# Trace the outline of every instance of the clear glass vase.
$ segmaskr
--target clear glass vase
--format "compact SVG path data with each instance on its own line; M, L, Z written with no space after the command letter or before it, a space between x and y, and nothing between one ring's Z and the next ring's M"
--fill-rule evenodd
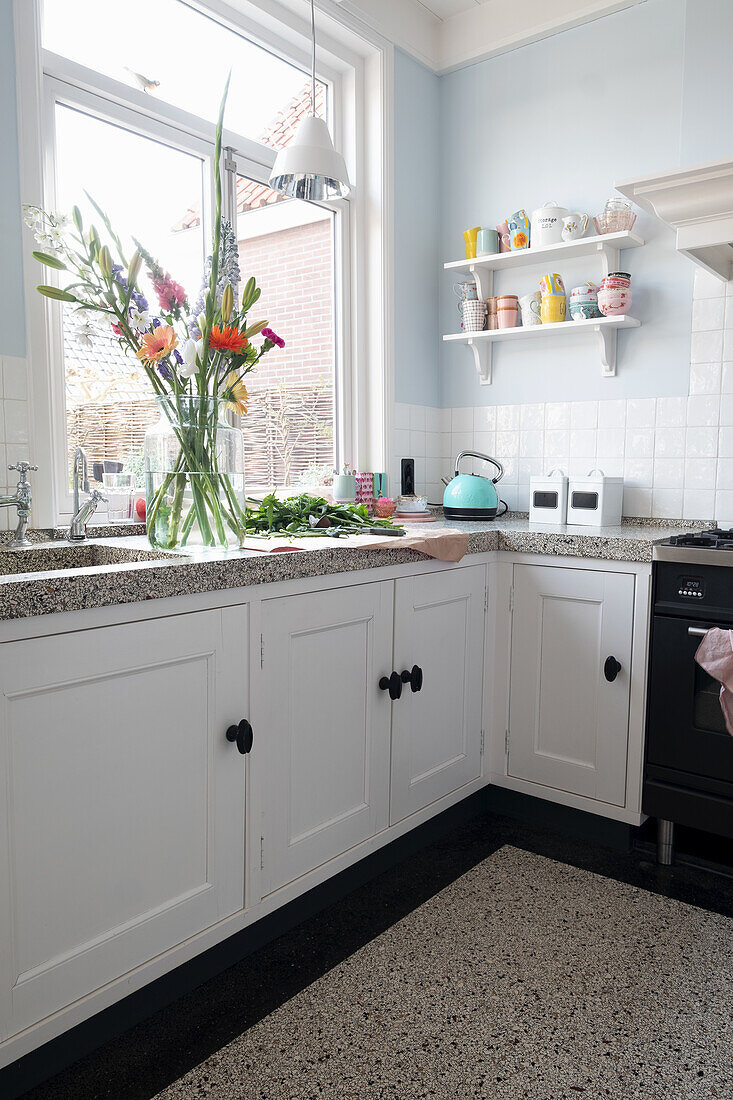
M245 503L244 443L241 429L232 426L226 418L226 403L215 398L171 395L157 398L161 413L159 422L147 430L145 437L146 517L148 537L151 545L162 549L241 546Z

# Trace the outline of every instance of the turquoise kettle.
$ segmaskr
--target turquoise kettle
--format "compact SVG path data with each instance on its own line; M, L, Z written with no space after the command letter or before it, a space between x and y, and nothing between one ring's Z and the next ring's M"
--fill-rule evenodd
M484 520L496 518L499 503L504 505L502 516L507 510L506 502L499 500L495 484L503 477L504 468L498 460L482 453L469 450L465 450L458 454L455 465L455 476L446 486L443 498L443 506L444 514L447 519L462 520ZM480 475L460 473L460 462L466 457L474 457L490 463L497 468L498 474L492 479Z

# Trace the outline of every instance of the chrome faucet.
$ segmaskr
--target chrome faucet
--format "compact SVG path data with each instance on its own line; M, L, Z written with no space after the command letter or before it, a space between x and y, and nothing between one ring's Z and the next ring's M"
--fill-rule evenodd
M77 447L74 454L73 475L74 512L69 531L69 541L82 541L86 539L86 524L96 510L98 504L107 500L98 490L90 491L88 476L86 455L82 447ZM81 493L88 494L87 499L81 502Z
M18 524L9 546L14 549L30 546L31 543L26 534L29 520L32 500L31 486L27 476L28 470L37 471L38 467L25 461L21 461L8 466L8 470L18 472L20 476L17 485L15 495L6 497L0 495L0 507L7 507L16 506L18 515Z

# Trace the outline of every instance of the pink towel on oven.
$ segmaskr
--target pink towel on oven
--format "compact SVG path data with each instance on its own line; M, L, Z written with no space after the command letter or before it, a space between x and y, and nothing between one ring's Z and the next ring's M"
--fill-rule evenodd
M711 677L721 683L720 696L721 707L728 731L733 736L733 630L726 630L712 627L706 634L696 651L695 660Z

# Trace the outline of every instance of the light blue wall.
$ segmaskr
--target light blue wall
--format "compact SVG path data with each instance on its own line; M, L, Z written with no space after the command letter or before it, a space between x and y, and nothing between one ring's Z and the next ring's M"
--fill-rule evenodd
M642 4L442 78L440 139L442 160L440 246L442 260L462 256L462 230L469 225L494 225L519 207L530 212L547 200L594 214L614 192L613 181L679 165L685 18L685 0L650 0ZM494 385L479 388L471 352L461 345L442 348L439 389L444 406L683 394L688 390L693 266L675 252L673 234L651 217L640 216L636 226L648 245L622 257L621 266L633 272L633 313L643 321L641 329L619 333L618 377L603 380L593 338L567 337L494 346ZM543 266L496 278L495 292L525 293L536 288ZM441 331L456 331L457 314L448 274L441 276ZM567 289L599 274L599 265L591 260L560 265Z
M729 0L688 0L685 41L681 157L682 165L690 165L704 161L733 156L733 125L731 121L731 108L733 104L733 65L731 61L731 50L733 46L733 2Z
M0 0L0 301L2 305L2 323L0 327L0 354L23 357L25 353L25 325L22 271L21 223L18 166L18 147L12 0Z
M394 74L395 96L394 127L395 159L394 177L395 385L396 401L439 406L438 376L439 332L437 310L441 262L437 227L442 219L439 189L439 78L406 54L395 49Z

